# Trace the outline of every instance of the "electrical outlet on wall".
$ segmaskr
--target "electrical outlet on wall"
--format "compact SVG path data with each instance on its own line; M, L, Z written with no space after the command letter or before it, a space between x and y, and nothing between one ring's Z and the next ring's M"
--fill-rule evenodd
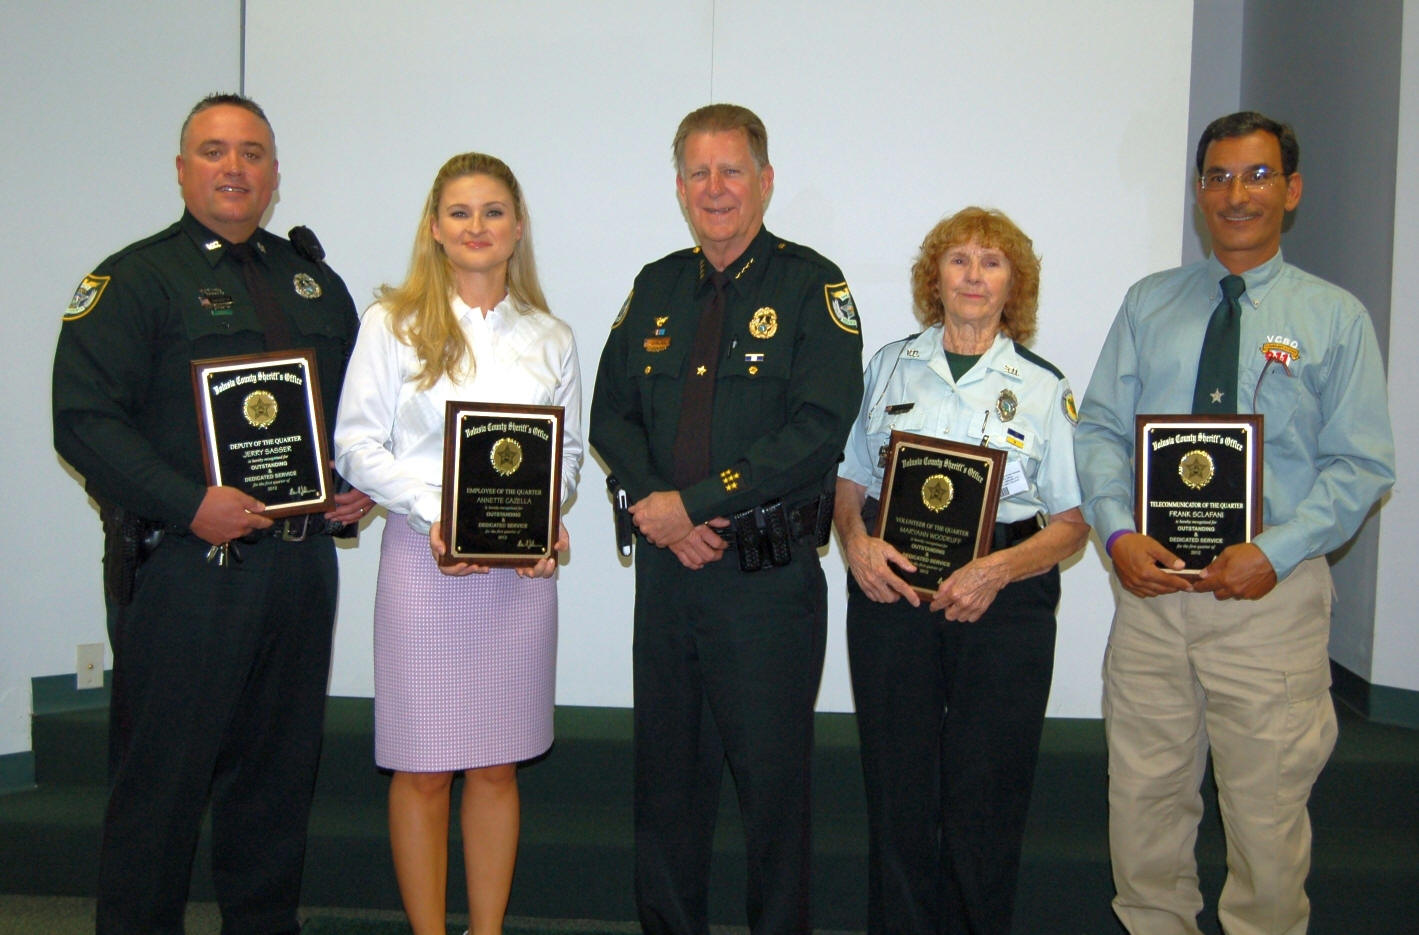
M79 644L77 648L77 689L91 689L102 688L104 684L105 643L93 643L91 644Z

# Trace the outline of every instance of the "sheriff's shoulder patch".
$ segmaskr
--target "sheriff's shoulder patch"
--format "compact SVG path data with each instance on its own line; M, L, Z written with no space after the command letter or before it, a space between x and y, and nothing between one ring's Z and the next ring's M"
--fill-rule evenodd
M827 284L824 286L825 302L830 316L835 324L843 330L852 334L859 334L858 315L853 298L845 282Z
M625 320L627 316L630 304L634 294L633 288L626 298L617 316L611 326L613 330L621 325Z
M1071 390L1066 389L1062 397L1062 408L1064 414L1071 424L1077 424L1078 420L1078 414L1074 398Z
M102 276L90 274L86 276L77 287L63 316L63 321L72 321L83 317L97 305L111 277L106 275Z

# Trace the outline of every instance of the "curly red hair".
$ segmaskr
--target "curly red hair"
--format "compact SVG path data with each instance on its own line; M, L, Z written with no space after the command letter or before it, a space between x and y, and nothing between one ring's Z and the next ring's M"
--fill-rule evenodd
M944 321L945 309L939 292L941 259L950 248L974 242L982 246L1000 250L1009 262L1011 271L1010 293L1002 309L1001 331L1015 341L1026 342L1035 334L1041 262L1033 250L1032 241L1003 212L972 206L963 209L935 225L923 240L911 271L912 291L915 315L923 326L930 327Z

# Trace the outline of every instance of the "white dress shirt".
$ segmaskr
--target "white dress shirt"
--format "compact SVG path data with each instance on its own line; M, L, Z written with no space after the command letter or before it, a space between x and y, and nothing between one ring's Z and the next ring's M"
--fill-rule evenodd
M390 511L407 514L412 528L426 533L441 511L445 403L455 401L561 406L564 410L561 498L564 504L575 490L584 453L579 365L572 331L566 323L546 313L523 310L507 296L485 315L454 295L451 304L472 350L473 374L454 379L445 374L430 389L418 390L414 381L421 364L413 348L399 340L391 329L388 310L379 302L367 308L346 373L334 431L335 466L343 477Z

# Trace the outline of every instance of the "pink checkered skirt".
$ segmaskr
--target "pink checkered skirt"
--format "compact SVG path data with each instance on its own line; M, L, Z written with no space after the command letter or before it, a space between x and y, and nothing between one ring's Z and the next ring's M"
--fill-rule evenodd
M524 579L508 568L454 578L438 571L430 553L427 536L411 530L404 515L390 513L382 539L374 621L375 707L375 756L379 767L408 772L456 771L525 760L545 752L552 744L557 630L556 579Z

